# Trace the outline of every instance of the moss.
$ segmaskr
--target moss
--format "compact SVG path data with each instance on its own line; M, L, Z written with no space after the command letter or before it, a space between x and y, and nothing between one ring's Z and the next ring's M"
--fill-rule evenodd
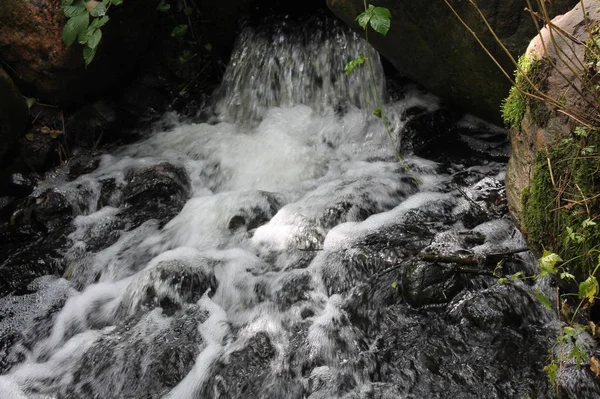
M511 87L508 97L502 102L501 109L503 120L506 125L511 128L519 128L528 108L529 108L532 119L542 127L548 118L549 112L544 103L522 93L536 93L535 88L540 89L547 75L548 69L548 64L544 61L531 54L526 54L519 57L518 64L518 68L515 72L515 86Z
M538 151L530 186L522 192L522 200L524 216L524 225L530 245L539 253L544 249L558 253L564 260L577 258L572 263L572 271L585 274L597 264L597 255L579 256L587 254L590 248L600 242L600 197L593 198L600 194L600 132L595 131L583 135L579 134L564 140L546 151ZM583 222L589 218L599 225L584 227ZM586 238L581 243L573 239L573 233L582 235ZM572 233L568 232L567 228L571 229Z

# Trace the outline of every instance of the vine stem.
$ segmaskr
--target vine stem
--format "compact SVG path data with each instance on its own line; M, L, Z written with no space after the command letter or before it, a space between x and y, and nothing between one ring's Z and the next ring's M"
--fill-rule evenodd
M383 108L383 103L378 89L377 82L374 71L373 61L370 55L367 60L370 76L378 110L380 111L380 117L384 125L385 130L395 155L402 167L419 186L423 183L414 174L406 162L399 153L388 121ZM370 46L368 30L368 25L364 27L365 33L365 40ZM366 0L363 1L365 13L368 9Z

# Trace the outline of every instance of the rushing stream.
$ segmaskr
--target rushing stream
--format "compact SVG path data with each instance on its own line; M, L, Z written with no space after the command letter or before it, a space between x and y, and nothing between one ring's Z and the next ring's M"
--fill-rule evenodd
M409 172L396 160L381 121L370 114L375 102L366 67L346 77L342 66L358 54L371 54L382 93L384 76L376 54L361 39L325 17L302 20L302 29L286 18L267 28L245 27L215 100L216 118L209 123L185 123L168 114L142 141L55 171L39 184L21 215L23 225L44 232L41 239L21 249L18 237L11 241L1 270L11 278L3 283L0 304L0 398L502 398L553 397L553 391L543 370L558 327L557 318L533 297L533 288L523 283L499 285L492 273L503 258L502 273L533 272L536 259L527 251L510 256L496 255L523 248L524 239L507 217L503 181L507 151L506 132L468 116L457 117L432 96L410 85L394 89L386 108L396 143L404 153ZM560 376L566 394L577 398L599 397L596 381L567 361ZM427 261L423 254L474 259L467 266ZM63 274L63 278L27 274L36 267ZM542 282L538 288L550 295L552 289Z

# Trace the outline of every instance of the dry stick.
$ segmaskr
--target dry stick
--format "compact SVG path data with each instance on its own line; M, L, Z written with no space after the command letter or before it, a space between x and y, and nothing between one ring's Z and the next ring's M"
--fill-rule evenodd
M555 189L556 189L556 183L555 181L553 172L550 158L547 156L546 155L547 161L547 162L551 179L552 184ZM546 152L548 152L547 149Z
M508 74L481 41L476 34L457 13L453 6L449 4L448 0L444 0L446 4L450 7L452 11L459 19L464 26L468 29L488 55L501 70L503 74L509 78L509 80L518 91L522 94L548 103L554 105L557 109L566 108L561 103L541 91L526 74L522 70L508 49L497 35L485 16L473 0L469 0L469 2L476 10L493 36L495 40L513 63L521 74L539 95L535 95L524 91L518 87ZM568 110L569 112L563 111L567 116L571 116L572 110ZM585 124L585 126L589 126L589 124Z
M591 217L591 213L588 204L588 200L581 189L579 185L576 183L575 185L578 190L580 193L583 199L581 200L583 201L589 218Z

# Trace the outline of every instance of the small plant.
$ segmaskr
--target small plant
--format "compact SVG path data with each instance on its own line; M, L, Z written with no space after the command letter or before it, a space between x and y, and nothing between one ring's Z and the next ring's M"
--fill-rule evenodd
M91 0L62 0L62 6L64 14L68 18L63 31L63 40L68 48L76 41L83 46L83 56L86 67L91 63L95 56L102 37L102 32L101 28L109 21L108 10L113 5L117 6L122 5L123 0L105 0L101 1Z
M356 58L348 62L343 70L348 76L358 67L366 63L368 66L374 93L377 102L377 106L372 113L383 121L384 127L395 155L402 166L419 185L419 180L413 175L408 166L404 161L398 151L396 145L389 122L385 116L383 105L378 88L372 59L359 54ZM378 7L368 3L364 0L364 11L356 17L356 20L365 33L365 41L369 44L369 27L381 35L386 36L391 26L391 14L390 10L384 7Z

